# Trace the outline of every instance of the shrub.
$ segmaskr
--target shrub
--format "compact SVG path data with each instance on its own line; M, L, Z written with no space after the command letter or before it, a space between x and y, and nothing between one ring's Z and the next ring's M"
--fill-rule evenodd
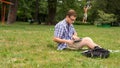
M103 12L105 11L98 10L98 14L99 18L97 18L97 21L96 19L94 23L98 25L105 24L109 24L116 21L116 18L114 14L110 14Z

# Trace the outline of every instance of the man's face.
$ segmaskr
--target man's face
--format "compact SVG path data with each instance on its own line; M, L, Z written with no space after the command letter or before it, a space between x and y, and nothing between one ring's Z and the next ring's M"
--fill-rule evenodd
M76 18L75 16L70 16L68 17L69 19L69 24L75 23L73 22L77 19Z

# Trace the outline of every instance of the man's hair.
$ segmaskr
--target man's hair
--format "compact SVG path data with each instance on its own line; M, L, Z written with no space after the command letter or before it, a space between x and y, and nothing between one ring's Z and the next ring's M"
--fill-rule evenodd
M70 16L68 17L72 16L76 17L77 15L75 10L71 9L67 12L66 16Z

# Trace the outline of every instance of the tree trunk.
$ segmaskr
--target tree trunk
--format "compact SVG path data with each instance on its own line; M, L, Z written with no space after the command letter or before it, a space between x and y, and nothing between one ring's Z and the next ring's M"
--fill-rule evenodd
M36 9L35 14L35 21L39 22L38 23L38 24L42 24L41 23L38 16L39 14L39 0L36 0L36 4L35 2L36 6L36 7L35 11Z
M36 0L35 5L36 9L35 7L35 20L37 21L38 20L39 8L39 3L38 2L40 1Z
M16 20L17 11L18 5L18 0L10 0L10 2L11 2L15 5L11 5L9 8L8 16L7 20L7 24L11 24L15 22Z
M50 24L55 24L55 18L56 12L57 0L48 0L48 23L46 24L52 25Z

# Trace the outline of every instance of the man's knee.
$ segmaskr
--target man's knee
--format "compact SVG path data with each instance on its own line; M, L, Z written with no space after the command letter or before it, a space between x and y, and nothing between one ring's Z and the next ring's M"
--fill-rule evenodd
M93 40L89 37L86 37L82 39L87 42L91 41Z
M89 37L85 37L86 40L93 40Z

